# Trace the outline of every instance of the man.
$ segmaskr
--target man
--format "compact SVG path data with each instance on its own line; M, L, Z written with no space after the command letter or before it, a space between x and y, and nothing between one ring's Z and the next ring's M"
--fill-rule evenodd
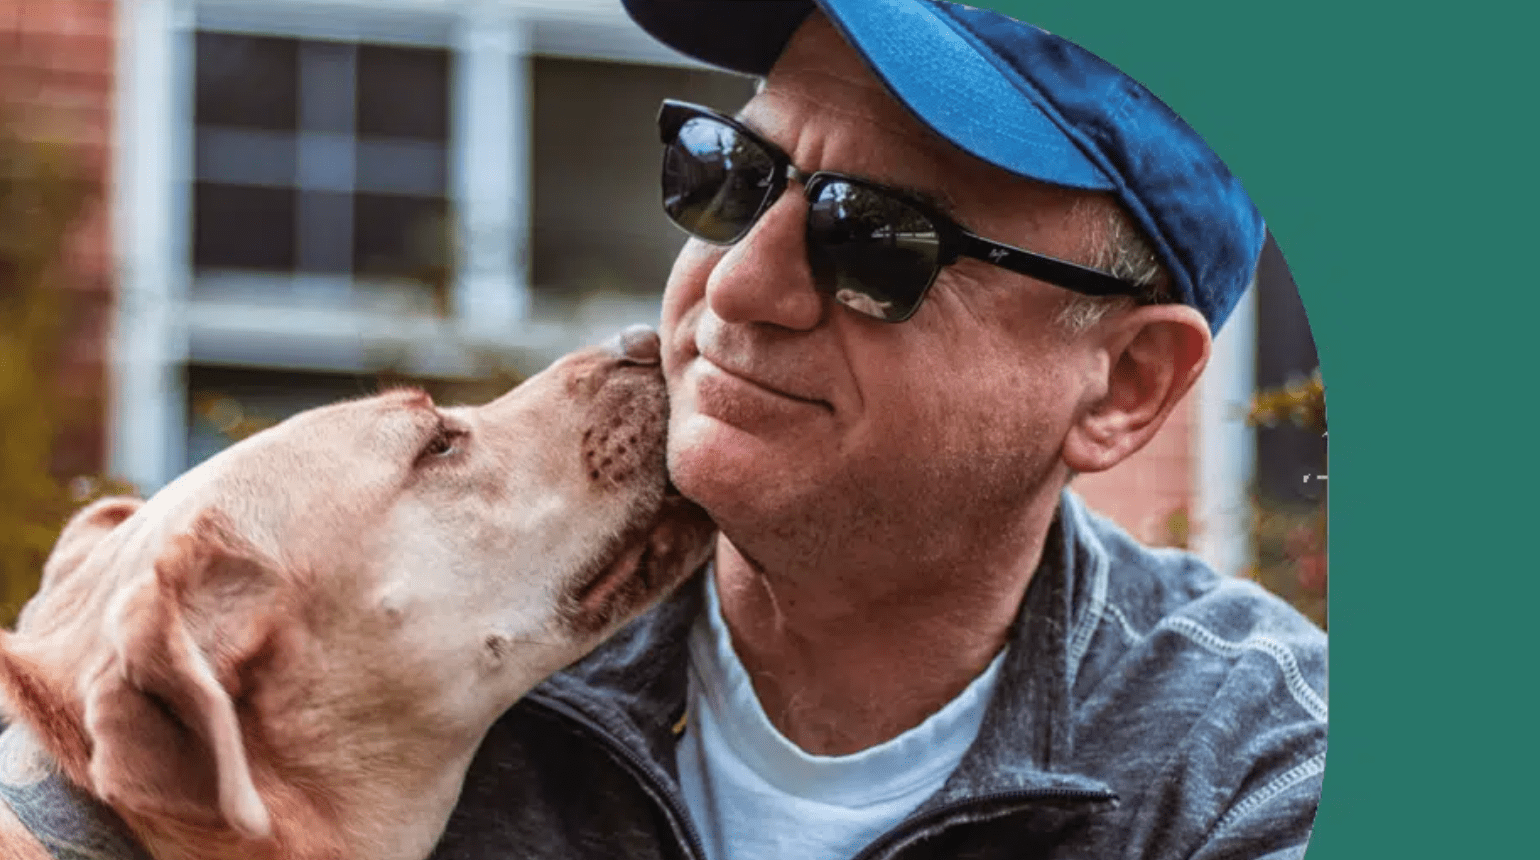
M554 678L505 716L483 747L437 858L739 858L1301 857L1313 820L1325 755L1324 635L1280 601L1176 551L1144 549L1064 489L1075 474L1109 469L1148 442L1204 368L1214 331L1249 282L1263 241L1262 222L1236 182L1195 134L1138 85L1063 40L996 14L928 0L627 1L632 17L661 40L711 63L764 76L760 91L734 119L673 102L661 112L664 211L691 235L666 286L660 336L671 401L669 465L677 486L711 513L722 533L709 571L589 658Z

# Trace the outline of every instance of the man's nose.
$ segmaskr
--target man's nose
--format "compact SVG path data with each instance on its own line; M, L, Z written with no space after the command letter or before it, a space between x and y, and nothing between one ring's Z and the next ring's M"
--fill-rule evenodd
M711 311L727 323L766 323L789 329L808 330L817 326L825 313L826 301L815 289L806 246L807 204L799 185L794 184L764 213L743 238L726 250L713 268L706 285L706 302Z
M606 341L603 346L618 357L629 363L647 366L659 364L661 351L659 336L652 328L646 325L638 324L627 327Z

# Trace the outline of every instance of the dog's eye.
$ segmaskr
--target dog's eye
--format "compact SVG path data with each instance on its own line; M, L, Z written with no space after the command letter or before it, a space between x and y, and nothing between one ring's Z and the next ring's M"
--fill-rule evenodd
M418 456L418 463L428 460L448 458L458 452L466 432L461 429L440 425Z

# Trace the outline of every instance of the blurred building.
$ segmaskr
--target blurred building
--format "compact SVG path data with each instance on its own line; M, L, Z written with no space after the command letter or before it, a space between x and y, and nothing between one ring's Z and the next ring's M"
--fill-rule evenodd
M50 65L55 97L80 109L108 192L97 214L82 224L83 278L114 299L96 327L79 334L81 366L99 373L110 403L99 430L76 441L87 460L149 492L228 442L226 422L208 417L214 399L269 421L319 403L373 391L380 372L447 381L501 371L527 375L576 345L600 340L630 321L656 321L659 293L682 237L658 211L654 112L665 95L733 110L751 94L751 81L705 69L654 43L631 23L614 0L0 0L0 25L22 35ZM1076 480L1084 496L1148 541L1190 541L1224 569L1239 570L1247 557L1247 493L1256 472L1258 437L1242 421L1258 373L1258 294L1298 303L1285 267L1274 266L1226 326L1208 373L1154 443L1116 470ZM1301 310L1273 355L1290 354L1304 373L1315 365ZM1302 447L1274 471L1290 475L1315 454Z

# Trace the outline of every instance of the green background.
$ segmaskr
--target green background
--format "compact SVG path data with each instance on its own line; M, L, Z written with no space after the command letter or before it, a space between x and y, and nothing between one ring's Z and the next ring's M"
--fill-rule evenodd
M1036 23L1089 49L1144 83L1202 133L1241 179L1269 222L1299 286L1320 353L1330 421L1330 740L1324 795L1308 859L1540 856L1532 830L1536 823L1536 648L1532 624L1540 563L1525 541L1536 533L1533 350L1536 326L1535 114L1540 107L1536 14L1529 3L1425 3L1072 0L985 0L977 4Z

